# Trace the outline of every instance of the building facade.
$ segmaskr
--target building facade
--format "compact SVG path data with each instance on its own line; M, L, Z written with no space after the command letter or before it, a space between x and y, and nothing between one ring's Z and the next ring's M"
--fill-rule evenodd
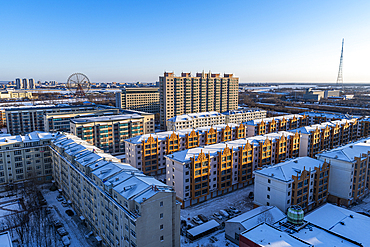
M308 157L299 157L273 166L254 171L255 178L254 181L254 204L258 206L275 206L284 212L287 212L288 207L295 205L300 206L305 212L309 211L327 201L329 184L330 178L329 180L330 167L329 163Z
M244 123L255 119L259 119L266 118L267 111L261 109L247 108L243 108L245 109L231 110L221 113L225 115L225 119L226 123L236 123L236 124L240 123Z
M75 113L80 112L93 111L99 109L106 109L111 107L99 105L95 105L89 104L91 105L63 106L55 106L53 105L41 106L13 107L5 108L6 119L7 125L7 132L12 135L23 135L35 131L45 131L45 120L44 115L54 113Z
M70 121L71 119L91 117L106 116L117 115L120 113L118 108L111 108L113 109L96 110L84 111L61 113L45 113L44 115L45 131L50 132L56 132L60 131L65 132L70 132Z
M193 113L176 116L167 120L167 131L174 131L184 129L195 128L209 126L217 125L222 124L226 124L225 118L227 118L223 114L216 112L203 112L199 113Z
M233 76L233 74L225 74L222 78L220 74L204 73L197 73L194 78L190 73L182 73L181 76L177 76L172 72L165 72L164 75L159 77L160 111L160 121L161 129L166 129L167 120L178 115L201 112L208 112L212 111L221 112L237 109L238 101L238 88L239 78Z
M337 203L337 205L343 205L348 206L357 200L363 198L369 191L369 176L370 172L369 168L370 148L370 139L368 138L357 142L348 144L344 146L325 152L315 155L320 160L325 161L331 164L329 191L330 194L329 199L330 202Z
M278 131L286 131L309 125L308 120L305 116L295 114L291 115L287 115L275 117L251 120L246 122L245 124L248 130L248 137L262 135Z
M157 246L180 247L180 205L176 200L175 194L172 188L152 178L146 176L136 169L127 164L118 163L114 157L104 153L96 147L72 135L58 135L52 142L50 146L53 159L53 173L55 182L78 215L85 221L87 226L101 242L102 246L127 247L144 247Z
M282 131L280 132L267 134L263 136L252 137L210 145L202 147L192 148L166 155L166 180L167 184L174 187L178 200L182 202L182 207L187 207L238 189L244 187L253 183L253 171L265 166L275 164L290 158L298 157L300 137L298 133L294 134L290 132Z
M123 109L136 110L155 114L159 114L160 110L159 109L159 94L158 87L141 87L139 88L125 88L120 92L116 93L116 107Z
M246 129L243 125L229 124L227 125L217 125L210 127L200 127L196 129L187 129L176 131L171 131L161 132L139 136L125 140L126 156L126 162L149 175L162 174L166 172L166 162L165 155L191 148L244 138L246 137Z
M54 137L54 134L43 132L33 132L23 136L16 136L4 135L0 137L0 185L15 184L31 179L35 179L39 183L51 181L52 179L52 161L49 146L51 141Z
M71 119L70 132L80 138L98 147L106 152L116 154L125 153L125 145L124 140L130 138L144 134L147 134L143 131L154 130L154 114L149 120L149 124L152 128L145 129L143 127L147 125L148 119L138 114L126 114L124 115L119 115L99 117L83 118Z

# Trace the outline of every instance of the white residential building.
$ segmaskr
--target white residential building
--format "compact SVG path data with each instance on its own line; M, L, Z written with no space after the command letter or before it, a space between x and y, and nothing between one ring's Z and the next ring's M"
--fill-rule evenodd
M54 137L54 134L36 131L22 136L19 135L13 136L6 134L0 135L0 185L11 184L16 184L24 181L28 179L36 179L39 183L50 181L52 180L52 162L49 148L50 142Z
M85 220L89 229L93 232L98 240L102 241L103 246L128 247L175 246L180 247L180 204L176 201L175 193L171 187L164 184L151 177L146 176L130 165L119 163L117 159L94 146L72 135L58 135L52 142L50 147L53 159L53 170L54 180L81 219Z
M329 201L336 203L339 205L345 205L347 206L351 204L356 200L361 198L368 193L369 187L369 175L370 139L368 138L357 142L348 144L344 146L325 152L315 155L320 160L325 161L331 164L330 172L329 195Z
M275 206L284 212L292 205L297 205L306 211L311 209L326 201L328 195L329 173L330 167L328 163L308 157L300 157L263 169L254 171L255 178L254 181L254 203L259 206L263 205L268 206Z
M234 123L238 124L247 122L251 120L258 119L266 118L267 111L266 110L250 108L242 108L244 109L231 110L221 113L225 115L225 119L226 123Z
M184 129L194 128L224 124L226 123L225 119L225 115L222 114L218 112L212 111L213 112L208 112L194 113L186 114L173 117L167 120L167 131L174 131Z

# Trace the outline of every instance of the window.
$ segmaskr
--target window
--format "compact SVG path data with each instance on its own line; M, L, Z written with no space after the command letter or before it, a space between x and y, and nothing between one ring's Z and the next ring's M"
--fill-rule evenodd
M163 207L163 201L160 202L160 207Z
M160 236L160 241L164 241L164 237L162 236Z
M161 220L163 217L163 213L161 213L160 216Z
M267 195L267 198L270 199L270 195Z
M267 187L267 190L270 191L270 187Z
M160 230L163 230L163 224L160 225Z
M272 180L268 179L268 183L271 183L271 181Z

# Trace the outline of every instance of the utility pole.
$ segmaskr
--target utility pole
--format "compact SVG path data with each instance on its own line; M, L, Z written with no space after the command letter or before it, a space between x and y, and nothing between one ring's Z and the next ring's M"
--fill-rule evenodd
M342 47L341 51L340 62L338 74L336 83L337 87L341 82L342 86L342 90L344 93L343 78L342 74L343 60L343 53L344 41L344 37L342 40Z

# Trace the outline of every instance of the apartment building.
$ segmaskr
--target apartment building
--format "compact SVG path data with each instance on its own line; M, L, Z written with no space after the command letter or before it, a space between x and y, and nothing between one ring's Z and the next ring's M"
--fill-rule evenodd
M106 152L117 154L125 152L125 145L124 140L130 138L144 134L154 131L154 115L149 119L138 114L126 114L120 115L98 117L83 118L71 119L70 132L80 138L100 148ZM146 128L149 121L150 128Z
M246 137L246 130L244 125L229 124L227 125L219 125L174 131L158 132L154 134L147 134L124 140L126 151L126 161L131 165L149 175L162 174L166 172L166 162L165 155L167 155L178 151L205 145L209 145L222 142L239 139Z
M125 88L120 92L116 93L116 107L123 109L136 110L155 114L159 114L160 110L159 109L159 94L158 87L141 87L139 88Z
M330 163L331 169L330 167L329 201L335 203L338 205L343 205L348 206L357 200L362 198L369 192L369 176L370 172L369 168L370 148L370 139L368 138L357 142L348 144L316 155L317 159L328 162Z
M297 129L291 130L289 131L296 132L300 133L301 137L301 141L300 156L304 156L315 157L315 155L323 151L332 149L339 146L352 142L362 137L361 134L360 126L358 123L357 119L347 120L337 120L309 126L305 126Z
M226 124L225 115L214 111L212 112L191 113L189 114L179 115L171 118L167 120L167 131L174 131L184 129L195 128L209 126L217 125L222 124Z
M82 111L62 113L45 113L44 115L45 131L50 132L59 132L57 131L66 132L70 132L70 121L71 119L91 117L106 116L116 115L120 114L120 112L118 108L113 108L109 109L97 110Z
M23 135L35 131L45 131L45 120L44 115L54 113L73 113L91 111L101 109L105 109L109 107L105 106L88 104L90 105L78 105L74 106L62 105L57 106L51 105L39 106L13 107L5 108L6 119L7 125L7 132L13 135Z
M11 98L16 99L20 99L25 98L32 99L34 98L32 93L31 92L23 91L17 91L3 90L5 91L0 91L0 98L3 99L9 99Z
M250 120L245 123L247 127L248 132L247 136L249 137L253 136L262 135L278 131L286 131L308 125L308 121L307 117L301 115L295 114L290 115L286 115L268 118Z
M212 198L238 189L244 187L253 183L253 171L262 167L278 163L289 158L293 158L298 157L300 137L298 133L294 134L290 132L282 131L280 132L267 134L263 136L252 137L210 145L203 147L192 148L166 155L166 181L169 186L174 186L178 200L182 202L182 207L188 207Z
M257 206L275 206L284 212L291 206L296 205L300 206L305 211L309 211L327 201L329 184L329 174L331 171L331 166L327 162L318 160L308 157L299 157L273 166L254 171L254 204Z
M2 126L2 127L6 127L6 119L5 108L0 108L0 122Z
M16 135L18 136L13 136L5 134L0 136L0 185L12 184L16 184L29 179L34 179L40 183L50 181L52 180L52 161L49 146L51 141L54 137L54 134L43 132L32 132L24 136Z
M237 123L235 124L244 123L255 119L259 119L266 118L267 111L265 110L260 109L256 108L245 108L236 110L231 110L221 113L225 115L225 119L226 123Z
M146 247L157 246L180 247L180 205L176 200L175 193L171 187L143 174L135 168L127 164L118 163L115 157L104 153L98 148L72 135L67 134L57 136L50 146L53 159L53 174L55 182L80 218L85 221L87 226L94 234L102 246L127 247Z
M172 72L165 72L164 75L159 77L160 111L160 121L161 129L166 129L167 120L178 115L201 112L208 112L212 111L221 112L237 109L238 99L238 88L239 78L233 76L233 74L225 74L222 78L220 74L204 73L196 73L195 78L189 73L181 73L181 76L177 76Z

